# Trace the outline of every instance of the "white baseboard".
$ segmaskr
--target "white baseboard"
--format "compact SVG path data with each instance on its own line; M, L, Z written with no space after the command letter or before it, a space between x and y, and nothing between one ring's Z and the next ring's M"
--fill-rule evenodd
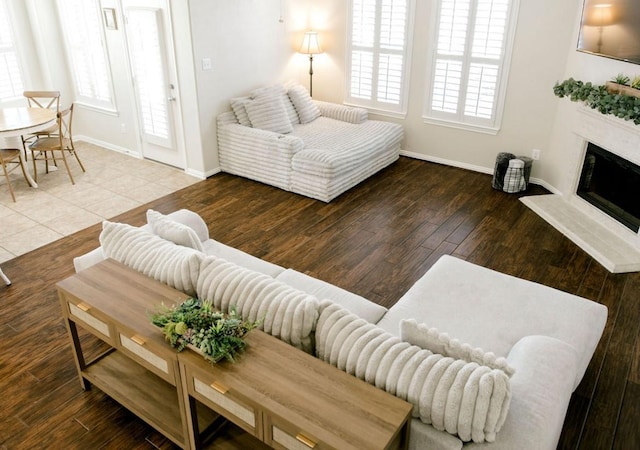
M490 168L464 163L458 161L435 157L418 153L401 150L400 155L412 158L450 166L486 174L493 175L494 168ZM560 194L560 191L542 179L531 177L529 181L530 183L542 186L546 189L555 194Z
M76 135L73 140L90 143L104 148L131 156L138 159L144 159L142 155L127 148L121 147L116 145L83 135ZM200 171L187 168L183 171L187 174L201 179L205 179L218 173L221 172L219 167L206 172Z

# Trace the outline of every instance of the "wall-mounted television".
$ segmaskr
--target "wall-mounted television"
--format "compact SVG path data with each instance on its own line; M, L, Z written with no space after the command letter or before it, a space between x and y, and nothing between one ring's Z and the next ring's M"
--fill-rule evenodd
M636 64L640 64L640 0L584 0L578 44L578 50L593 54L625 61Z

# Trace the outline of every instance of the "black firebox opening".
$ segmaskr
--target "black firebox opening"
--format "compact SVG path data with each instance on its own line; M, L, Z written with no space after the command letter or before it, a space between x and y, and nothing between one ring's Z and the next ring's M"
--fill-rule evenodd
M638 232L640 225L640 166L622 158L590 142L587 148L577 192L579 196L594 206L600 209L633 231Z

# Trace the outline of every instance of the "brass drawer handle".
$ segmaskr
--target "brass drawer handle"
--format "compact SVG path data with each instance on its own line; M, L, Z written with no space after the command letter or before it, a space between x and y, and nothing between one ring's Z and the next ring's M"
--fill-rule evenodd
M141 346L145 345L145 341L141 336L135 335L130 338L134 343L135 343Z
M297 440L310 448L314 448L316 446L316 442L315 442L301 433L300 433L295 436L296 440Z
M210 384L210 387L214 389L216 391L223 395L227 393L229 389L229 388L217 382L214 382Z
M82 302L77 305L77 306L79 309L85 312L89 311L90 307L90 306L83 302Z

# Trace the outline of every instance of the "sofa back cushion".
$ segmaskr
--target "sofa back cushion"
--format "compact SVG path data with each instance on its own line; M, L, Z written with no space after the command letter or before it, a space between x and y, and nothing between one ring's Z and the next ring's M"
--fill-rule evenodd
M242 125L246 126L251 127L252 125L246 110L246 103L251 101L251 98L247 96L243 97L230 98L230 104L238 122Z
M300 120L301 124L309 123L321 116L320 108L315 104L306 89L300 85L291 85L289 88L287 93L293 104Z
M462 359L466 361L473 362L503 371L510 377L514 374L514 368L510 366L505 357L497 357L493 352L486 352L480 348L473 348L469 344L463 343L456 339L451 339L447 333L441 333L435 328L430 328L424 324L419 324L413 319L402 320L400 324L400 338L404 341L430 351L434 353L438 353L456 359Z
M227 312L233 307L246 320L261 321L260 328L266 332L301 350L312 353L314 346L314 333L318 317L318 300L314 297L278 281L267 275L247 269L217 257L208 256L202 260L197 287L198 297L202 300L211 300L214 306L223 312Z
M294 130L288 116L281 96L273 94L264 94L245 104L246 110L252 125L255 128L271 131L278 133L290 133Z
M413 404L413 416L439 430L455 434L463 441L492 442L505 422L511 399L509 378L503 371L458 359L443 356L407 343L354 315L340 306L324 300L320 305L320 314L316 330L316 353L319 358Z
M153 233L164 239L175 243L175 244L195 249L202 252L203 246L196 232L188 226L173 220L169 217L150 208L146 213L147 221Z
M103 221L103 228L99 238L104 256L114 259L148 276L164 283L190 295L194 295L200 267L204 254L191 248L180 246L165 240L143 229L126 224Z

